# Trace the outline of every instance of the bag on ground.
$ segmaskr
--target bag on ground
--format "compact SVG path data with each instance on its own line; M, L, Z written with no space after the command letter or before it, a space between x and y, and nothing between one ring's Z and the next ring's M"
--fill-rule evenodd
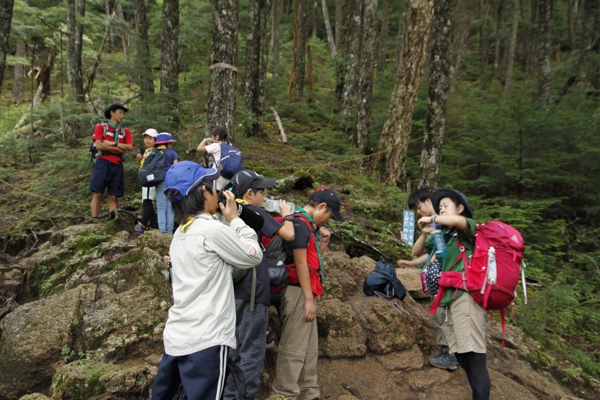
M391 293L391 289L393 287L393 292L392 296L401 300L405 298L407 291L401 282L397 277L394 266L386 260L379 260L376 265L375 269L365 279L363 286L363 291L366 295L371 296L376 295L376 292L385 293ZM392 284L389 289L388 284Z

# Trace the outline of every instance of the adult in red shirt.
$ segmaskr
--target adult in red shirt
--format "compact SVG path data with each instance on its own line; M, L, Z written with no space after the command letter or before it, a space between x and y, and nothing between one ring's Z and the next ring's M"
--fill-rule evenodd
M134 145L130 131L122 127L121 123L124 117L124 113L128 111L122 104L114 103L105 110L104 115L109 121L105 124L98 124L95 129L93 137L98 152L89 188L93 193L91 204L91 212L92 218L98 218L101 206L101 202L105 189L108 189L109 201L109 212L118 208L118 197L124 196L124 172L123 163L124 152L133 150ZM105 133L105 125L107 128Z

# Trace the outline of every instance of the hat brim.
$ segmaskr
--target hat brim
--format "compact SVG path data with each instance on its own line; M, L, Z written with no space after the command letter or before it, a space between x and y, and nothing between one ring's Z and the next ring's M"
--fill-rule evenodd
M443 198L450 198L458 203L463 205L465 209L464 216L472 219L473 215L468 204L466 204L464 200L455 190L442 188L435 191L431 198L432 204L436 213L439 214L440 212L439 204Z
M155 143L156 145L161 144L166 144L175 142L178 140L170 139L172 140L164 141L158 141Z
M111 105L105 110L104 115L107 119L110 119L111 117L110 112L113 111L120 109L123 109L125 113L129 111L129 109L123 106L117 106Z
M339 210L331 209L333 217L336 221L343 222L344 222L344 219L340 211Z
M254 189L265 189L273 187L276 183L276 178L272 178L264 179L264 177L261 181L251 187Z

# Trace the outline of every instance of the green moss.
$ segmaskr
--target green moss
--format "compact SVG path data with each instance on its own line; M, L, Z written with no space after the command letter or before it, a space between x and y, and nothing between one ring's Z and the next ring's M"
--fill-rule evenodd
M101 348L104 342L105 338L101 336L98 336L90 341L88 344L87 349L88 351L92 351Z

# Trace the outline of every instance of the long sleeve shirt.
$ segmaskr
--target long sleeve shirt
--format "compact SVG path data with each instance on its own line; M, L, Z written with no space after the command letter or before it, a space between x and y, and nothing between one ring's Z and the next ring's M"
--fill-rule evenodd
M239 218L233 220L229 227L215 220L208 214L200 214L183 233L179 228L173 238L170 249L172 267L174 304L170 309L163 336L166 353L173 356L185 356L218 345L226 345L236 349L235 327L236 323L236 315L233 283L231 273L233 265L240 268L252 268L261 262L263 255L260 249L255 231L249 227Z

